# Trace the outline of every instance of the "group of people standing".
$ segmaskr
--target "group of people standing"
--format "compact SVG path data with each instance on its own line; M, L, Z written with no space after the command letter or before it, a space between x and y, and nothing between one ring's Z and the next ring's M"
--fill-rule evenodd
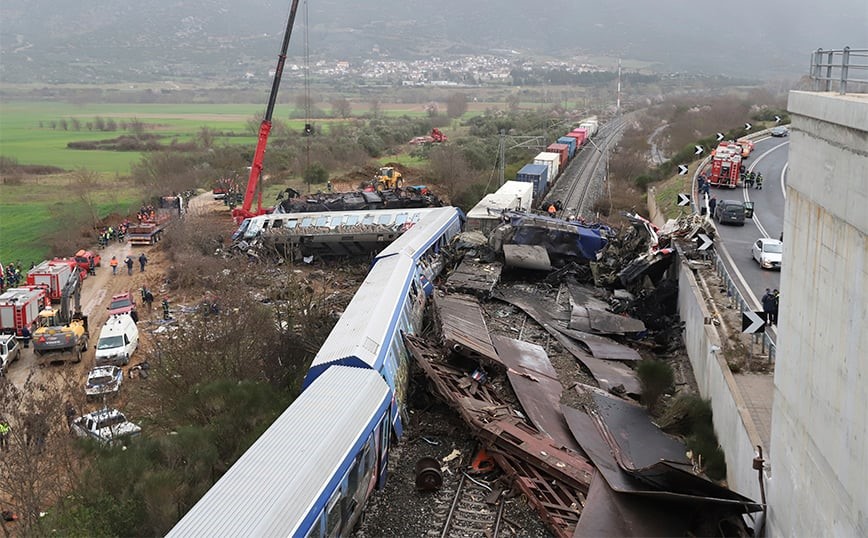
M780 294L778 289L772 290L767 287L761 300L763 311L766 316L767 325L777 325L779 302L779 298Z
M755 188L762 191L763 177L761 172L757 173L753 172L744 172L744 170L741 174L741 179L745 184L749 188Z
M127 267L128 275L132 275L134 263L132 256L127 256L122 263ZM120 262L119 261L116 256L113 256L109 262L113 275L117 275L117 269ZM141 253L138 259L140 266L140 272L144 272L148 259L144 253Z

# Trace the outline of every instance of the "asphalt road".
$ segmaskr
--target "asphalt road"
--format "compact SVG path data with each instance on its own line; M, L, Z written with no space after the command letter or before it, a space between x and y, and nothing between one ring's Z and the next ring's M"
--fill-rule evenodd
M759 299L767 288L780 289L780 271L762 270L753 259L751 253L752 244L761 237L779 238L783 228L785 193L784 187L789 145L789 138L778 138L766 137L757 140L751 156L746 160L748 171L761 172L764 178L763 190L742 188L733 190L713 188L711 194L720 200L729 199L754 202L754 219L747 219L744 226L716 225L731 260L727 260L727 265L734 264L749 289L748 298L759 310Z

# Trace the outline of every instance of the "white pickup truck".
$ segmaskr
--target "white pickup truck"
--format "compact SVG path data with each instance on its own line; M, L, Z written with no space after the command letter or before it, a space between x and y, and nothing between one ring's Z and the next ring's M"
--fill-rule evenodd
M73 432L80 437L93 439L102 444L111 445L121 444L126 440L141 434L141 428L137 425L129 422L121 412L115 409L105 408L82 416L74 420L71 425Z

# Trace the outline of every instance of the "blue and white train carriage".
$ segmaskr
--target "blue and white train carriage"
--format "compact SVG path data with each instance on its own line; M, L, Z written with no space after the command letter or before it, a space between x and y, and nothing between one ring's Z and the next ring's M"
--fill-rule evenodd
M378 255L364 281L314 359L304 381L302 394L174 528L169 536L348 536L373 488L382 486L386 478L387 453L392 434L401 437L409 378L410 358L400 333L416 333L421 326L427 287L442 269L441 250L460 230L463 216L458 208L429 209L404 235Z
M461 229L462 213L456 208L437 208L425 215L408 231L378 255L369 273L336 325L315 357L303 382L303 388L311 384L323 371L336 364L372 368L382 374L392 390L396 403L393 409L393 426L396 436L401 437L403 430L402 417L408 388L410 358L400 333L415 334L421 326L426 297L433 288L431 284L443 267L441 250Z
M392 397L380 374L374 370L336 366L319 376L184 517L167 536L171 538L194 537L296 537L347 536L361 515L364 503L374 488L384 485L390 435L389 420Z

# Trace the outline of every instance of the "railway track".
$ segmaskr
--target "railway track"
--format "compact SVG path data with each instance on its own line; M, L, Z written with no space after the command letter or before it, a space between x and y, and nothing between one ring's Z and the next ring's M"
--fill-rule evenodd
M487 497L492 496L492 489L482 480L470 477L466 473L462 473L444 523L440 538L496 538L501 536L504 503L501 498L494 504L489 503Z
M577 162L578 167L576 171L571 171L570 177L561 177L559 183L566 184L566 189L553 189L546 197L543 205L555 200L561 200L565 206L575 215L587 215L587 207L591 202L589 195L597 177L600 164L604 162L604 154L611 144L617 139L626 123L625 118L619 117L602 127L600 132L586 147L591 153L585 158Z

